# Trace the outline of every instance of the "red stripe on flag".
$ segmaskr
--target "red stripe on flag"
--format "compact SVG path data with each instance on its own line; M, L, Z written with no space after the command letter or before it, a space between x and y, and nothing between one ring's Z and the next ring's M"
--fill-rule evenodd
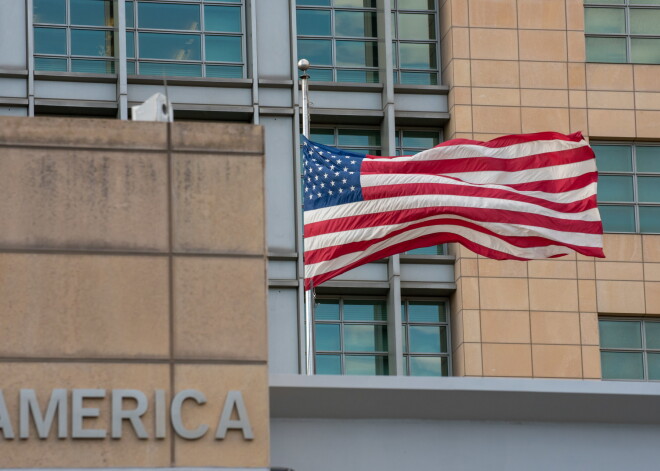
M361 188L364 200L371 200L404 196L427 195L447 195L490 198L528 203L564 213L577 213L597 207L596 194L581 200L568 203L558 203L505 190L487 188L463 185L424 183L416 184L407 184L387 185Z
M592 234L602 234L602 225L600 221L590 221L572 220L508 210L446 206L438 207L433 207L409 209L345 217L304 224L304 234L306 238L324 234L401 223L411 222L421 219L443 214L463 217L480 222L487 222L513 224L541 227L566 232L578 232Z
M540 191L548 193L560 193L583 188L589 184L597 182L598 175L597 172L590 172L579 176L555 180L544 180L515 184L507 184L506 186L519 191Z
M584 138L581 132L577 132L572 134L566 135L554 132L540 132L538 133L509 135L496 138L490 141L480 141L465 139L455 139L443 142L434 147L448 147L460 145L476 145L484 147L493 148L507 147L512 145L538 141L547 141L556 140L572 142L581 142Z
M453 225L468 228L502 240L516 247L527 248L557 244L559 243L545 237L537 236L526 237L520 236L507 236L496 233L486 228L474 223L460 219L431 219L433 220L422 221L391 232L382 237L373 239L349 243L313 250L305 251L304 256L307 264L312 264L330 260L348 254L365 250L377 243L391 238L399 234L405 233L415 229L423 227ZM568 247L580 253L588 252L592 253L592 248L570 244L560 243L560 245ZM417 245L413 248L424 247ZM598 249L601 253L603 249Z
M508 159L489 157L481 157L475 156L455 159L415 160L400 161L392 160L375 160L365 159L362 163L360 170L361 174L446 174L485 171L494 171L515 172L525 170L543 168L575 163L593 159L593 153L589 147L582 147L578 148Z

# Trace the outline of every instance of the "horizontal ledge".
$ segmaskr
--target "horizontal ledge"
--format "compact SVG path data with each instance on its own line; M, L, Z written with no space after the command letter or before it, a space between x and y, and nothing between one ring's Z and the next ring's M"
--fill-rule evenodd
M259 106L259 115L294 115L294 109L287 107L271 107Z
M34 76L35 80L54 81L84 82L99 83L117 83L118 78L117 74L103 74L83 73L61 72L43 72L35 71Z
M167 77L167 86L196 86L226 88L251 88L253 83L253 79L237 79L221 78L199 77ZM128 84L164 85L165 82L163 76L129 75L127 79Z
M8 97L0 97L0 105L10 105L27 106L28 104L28 99L26 98Z
M5 68L0 67L0 78L25 78L29 75L27 69L23 69Z
M315 418L473 420L621 423L660 424L660 414L651 413L660 409L660 383L632 382L613 382L594 380L447 377L443 378L395 376L328 376L270 375L270 404L271 418Z
M454 282L436 282L414 281L406 281L402 278L400 284L402 292L407 295L449 295L456 291L457 287Z
M332 91L355 92L363 92L381 93L384 87L382 83L352 83L330 82L319 82L309 81L309 89L313 91Z
M260 87L262 86L270 88L291 88L294 83L292 80L286 80L264 79L259 79L258 84Z
M441 126L447 123L450 118L450 114L445 112L427 112L401 111L397 110L395 113L395 119L399 125L400 124L425 126L434 125Z
M380 110L332 109L310 108L310 112L313 123L328 124L380 124L384 118L384 112Z
M211 112L234 113L247 113L252 114L254 110L253 106L230 105L201 104L193 103L172 102L172 107L174 112L181 111L198 111ZM142 103L134 102L130 102L134 106Z
M390 288L390 283L387 281L368 281L334 280L324 282L321 286L315 287L316 292L320 294L373 294L382 295L387 293Z
M447 95L449 92L449 86L445 85L400 85L394 85L394 90L395 94L413 94L436 95Z
M410 264L455 264L456 257L452 255L426 255L404 254L400 254L400 262Z
M118 105L116 101L83 100L68 99L35 98L35 106L41 106L70 108L94 108L113 109L117 109Z
M297 259L297 253L293 252L279 253L273 252L269 252L268 255L269 260L292 261L296 261Z
M299 286L299 282L294 279L283 280L285 279L270 279L268 282L268 288L296 288Z

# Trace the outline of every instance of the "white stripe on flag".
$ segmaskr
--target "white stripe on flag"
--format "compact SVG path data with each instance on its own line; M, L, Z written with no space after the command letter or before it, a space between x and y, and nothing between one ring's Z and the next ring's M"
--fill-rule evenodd
M562 243L587 247L600 247L602 243L602 236L598 234L579 233L559 231L542 227L519 224L484 222L477 221L473 219L451 215L429 217L404 223L370 227L331 233L309 237L305 238L305 251L311 251L351 243L378 239L385 237L391 233L422 222L447 219L461 220L469 222L503 236L520 237L533 237L538 236ZM430 227L454 227L454 225L435 225Z
M394 163L415 160L450 160L474 157L489 157L509 160L524 157L552 152L556 152L587 147L588 143L584 140L579 142L560 140L550 140L546 141L535 141L516 144L504 147L488 147L471 144L459 144L452 146L435 147L421 152L413 156L403 156L388 158L368 158L369 161L378 162Z
M438 233L450 233L459 235L481 246L522 258L546 258L556 255L564 254L571 251L569 248L557 245L539 246L528 248L516 247L505 241L473 229L454 225L442 225L438 226L429 226L415 229L374 244L364 250L340 256L331 260L305 265L305 277L309 278L339 269L354 262L395 244L408 241L423 236Z
M455 207L496 209L536 214L568 220L583 221L600 221L598 209L595 208L578 213L566 213L545 208L531 203L506 200L498 198L472 197L449 195L412 195L361 201L311 210L305 212L305 224L325 221L344 217L370 214L411 209L448 206Z
M442 175L408 174L362 174L360 183L363 188L382 186L406 184L420 184L424 183L439 184L446 184L460 186L473 187L474 185L470 183L448 178ZM480 185L478 189L487 189L502 190L517 194L546 200L551 202L564 203L579 201L596 194L596 183L594 182L582 188L575 190L557 193L550 193L538 191L523 191L517 190L505 185L498 185L488 184Z

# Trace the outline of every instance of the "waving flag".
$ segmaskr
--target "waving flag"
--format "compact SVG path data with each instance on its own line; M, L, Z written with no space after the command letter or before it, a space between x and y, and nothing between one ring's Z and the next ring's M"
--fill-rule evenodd
M449 242L458 242L474 252L490 258L523 260L558 257L567 254L569 249L588 256L602 257L602 227L596 201L597 173L594 154L580 133L568 135L547 132L525 135L511 135L484 142L459 139L448 141L412 156L390 157L367 156L315 143L303 138L304 176L304 237L305 284L308 289L360 265L412 249Z

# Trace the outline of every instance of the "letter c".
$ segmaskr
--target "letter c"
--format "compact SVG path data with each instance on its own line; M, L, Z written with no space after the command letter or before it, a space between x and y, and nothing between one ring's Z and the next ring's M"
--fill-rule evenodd
M184 427L181 415L181 410L183 403L186 399L192 399L198 404L206 404L206 397L199 391L190 389L179 392L172 400L170 413L172 425L177 435L188 440L195 440L204 436L208 430L208 425L203 424L192 430L188 429Z

